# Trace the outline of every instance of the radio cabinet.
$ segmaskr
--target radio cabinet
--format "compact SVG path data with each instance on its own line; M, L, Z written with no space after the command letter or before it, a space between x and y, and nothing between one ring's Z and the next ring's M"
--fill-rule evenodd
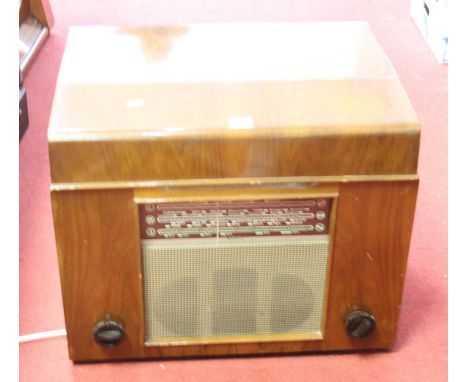
M70 359L78 361L285 353L390 348L396 336L418 186L417 167L420 126L396 73L365 22L332 22L328 23L215 24L147 28L71 27L59 75L49 126L52 207Z

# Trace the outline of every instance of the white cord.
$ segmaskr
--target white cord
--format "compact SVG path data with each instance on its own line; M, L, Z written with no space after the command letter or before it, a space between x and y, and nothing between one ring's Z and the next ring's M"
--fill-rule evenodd
M19 343L23 343L38 340L55 337L64 336L66 335L66 330L64 329L57 329L59 330L54 330L35 333L19 336Z

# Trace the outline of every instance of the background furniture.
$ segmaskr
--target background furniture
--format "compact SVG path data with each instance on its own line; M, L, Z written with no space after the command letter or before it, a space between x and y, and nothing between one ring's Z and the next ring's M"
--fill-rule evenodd
M33 60L38 53L45 41L53 24L53 17L48 0L19 0L19 69L20 73L19 96L19 135L20 141L29 125L26 90L23 86L23 76L29 68Z

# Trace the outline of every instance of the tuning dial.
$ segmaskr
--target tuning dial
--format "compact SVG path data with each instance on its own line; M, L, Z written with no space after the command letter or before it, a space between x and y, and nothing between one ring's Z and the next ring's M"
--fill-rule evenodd
M362 310L355 310L347 315L345 322L346 331L348 335L354 338L364 338L370 336L375 329L376 325L375 318L367 312Z
M100 321L95 327L93 331L94 337L97 343L103 346L108 347L112 347L118 344L121 340L124 334L124 329L122 325L118 322L109 318L107 318Z

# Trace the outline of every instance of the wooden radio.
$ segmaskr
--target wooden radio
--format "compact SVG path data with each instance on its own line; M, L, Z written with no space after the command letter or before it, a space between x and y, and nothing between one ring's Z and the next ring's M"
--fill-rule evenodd
M280 353L387 348L395 342L418 185L417 168L420 129L415 113L395 72L366 23L358 22L267 24L199 24L187 26L143 28L71 27L58 79L49 128L52 204L70 359L77 361Z

